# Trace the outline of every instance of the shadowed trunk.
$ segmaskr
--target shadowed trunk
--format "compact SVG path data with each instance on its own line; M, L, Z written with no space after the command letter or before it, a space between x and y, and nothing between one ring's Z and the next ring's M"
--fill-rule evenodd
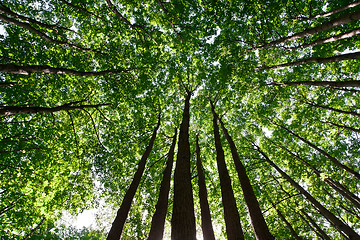
M160 113L159 115L157 124L153 131L152 136L148 145L138 165L138 168L134 175L132 182L124 197L122 203L112 224L112 226L107 237L107 240L119 240L121 237L122 231L127 217L131 207L132 202L138 187L145 168L146 162L150 154L155 141L158 129L160 125Z
M301 210L302 214L304 215L311 224L311 225L315 227L315 228L322 237L323 239L327 240L331 240L331 239L318 225L302 208Z
M46 107L35 107L15 106L0 106L0 116L8 116L20 114L26 114L45 113L51 113L61 111L77 110L82 109L91 108L95 108L108 105L108 104L87 105L71 106L68 103L64 105L50 108Z
M343 185L342 184L327 177L323 179L322 179L321 175L321 171L320 171L313 166L307 161L296 154L295 154L285 147L276 143L270 139L265 138L271 142L276 146L284 150L296 159L297 159L303 164L310 168L317 176L319 178L329 186L332 188L344 197L353 203L355 207L359 208L360 210L360 198L358 197L350 191Z
M26 240L30 238L35 232L36 231L39 229L46 219L45 216L34 229L32 229L30 233L25 236L22 240Z
M204 173L203 172L203 168L200 156L200 151L198 135L196 137L196 156L197 158L196 163L198 175L199 194L201 213L201 220L203 236L204 240L215 240L215 238L212 224L210 211L208 202L207 197L207 192Z
M168 155L167 165L163 173L163 179L160 187L158 200L156 205L156 209L154 214L152 218L151 227L148 238L148 240L159 240L163 239L163 235L166 216L167 212L168 204L168 197L170 189L170 185L172 169L173 165L174 153L176 144L177 136L177 129L175 129L175 133L172 142Z
M347 81L304 81L290 82L278 83L276 82L272 83L273 85L288 86L299 86L303 85L312 86L334 87L360 87L360 81L356 80L349 80Z
M219 119L220 125L230 147L230 148L235 166L241 186L250 217L251 223L255 233L256 239L261 240L267 240L274 239L269 230L261 211L259 204L252 187L249 179L247 175L246 170L240 159L237 149L233 140L226 129L224 124L220 118L219 118L214 109L214 106L211 104L212 109L215 114L216 118Z
M284 178L296 189L319 211L326 219L328 219L331 224L341 232L342 232L347 235L350 240L360 240L360 236L350 227L338 218L313 197L303 188L297 183L274 163L269 158L259 147L256 147L258 152L262 155L267 163L276 169L280 174L283 178Z
M341 163L334 157L329 154L325 151L308 141L290 130L283 126L271 121L274 124L285 130L308 145L309 146L317 151L327 158L337 166L342 169L343 169L347 172L352 175L356 178L360 180L360 174L352 169Z
M351 3L345 6L339 8L332 11L321 14L316 15L311 18L327 17L328 17L339 12L355 7L359 5L360 5L360 1L356 1L356 2Z
M216 153L216 157L221 189L222 200L224 211L224 216L228 240L243 240L244 238L239 215L237 208L236 202L233 191L230 177L226 166L224 152L222 148L219 132L219 129L217 123L217 118L213 108L212 107L213 118L213 122L214 134Z
M332 111L343 114L351 115L356 117L360 117L360 114L355 112L350 111L346 111L338 109L332 108L333 107L324 106L320 105L307 102L304 102L307 104L313 107L317 108L324 109Z
M194 203L192 190L190 166L190 159L191 157L189 139L189 127L190 113L189 115L191 93L188 93L185 102L182 121L180 128L178 147L178 151L174 176L174 191L173 210L171 224L171 240L192 240L196 239L196 230L194 208Z
M17 74L28 75L35 73L58 74L66 74L76 76L90 77L95 76L101 76L109 74L115 74L132 71L134 69L127 69L109 70L93 72L90 71L88 72L79 71L65 68L59 68L53 67L46 65L27 65L23 66L12 64L0 64L0 72Z
M343 14L343 15L330 21L323 23L320 25L316 27L309 29L306 30L302 32L294 34L294 35L282 38L279 39L268 43L256 48L250 50L260 49L271 46L284 43L291 41L311 35L333 28L340 25L354 21L360 19L360 12L359 10L352 13Z
M309 63L328 63L342 61L348 60L359 59L360 57L360 52L355 52L353 53L349 53L336 56L328 57L314 57L298 60L293 62L276 65L270 66L265 66L258 69L266 70L269 69L274 69L286 67L301 65Z

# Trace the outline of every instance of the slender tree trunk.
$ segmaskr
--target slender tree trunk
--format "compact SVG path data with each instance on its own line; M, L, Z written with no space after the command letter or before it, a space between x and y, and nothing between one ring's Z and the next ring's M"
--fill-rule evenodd
M355 7L359 5L360 5L360 1L356 1L356 2L351 3L345 6L339 8L332 11L321 14L316 15L311 18L313 18L328 17L339 12Z
M20 114L26 114L45 113L51 113L61 111L77 110L82 109L91 108L95 108L108 105L108 104L87 105L71 106L68 103L64 105L50 108L46 107L35 107L15 106L0 106L0 116L8 116Z
M202 228L203 236L204 240L215 240L215 238L212 224L210 211L208 202L207 197L208 197L206 185L205 181L205 177L203 172L203 168L200 156L200 151L198 135L196 137L196 156L197 158L196 163L198 176L199 194L201 213Z
M272 83L273 85L288 86L299 86L303 85L312 86L334 87L360 87L360 81L356 80L350 80L348 81L304 81L290 82L278 83L276 82Z
M337 166L342 169L343 169L356 178L360 180L360 174L352 169L341 163L334 157L329 154L325 151L308 141L290 130L285 127L274 122L271 122L274 124L285 130L308 145L309 146L319 152L324 156L327 158Z
M296 159L297 159L303 164L310 168L315 174L319 178L324 182L330 187L332 188L344 197L353 203L356 207L360 209L360 198L358 197L346 188L345 186L338 182L333 180L330 178L326 178L322 179L321 175L321 171L320 171L313 166L307 161L296 154L295 154L285 147L276 143L270 139L267 138L268 140L278 147L284 150Z
M157 124L153 131L152 136L148 145L138 165L138 168L134 175L132 182L125 195L121 205L118 211L114 221L113 220L112 226L107 237L107 240L119 240L121 237L122 231L129 212L131 207L132 202L136 192L139 185L145 168L146 162L150 154L154 144L156 137L158 128L160 127L160 113L159 115Z
M31 230L31 232L24 237L23 240L26 240L30 238L34 233L34 232L38 230L46 219L45 217L44 217L35 228Z
M0 72L17 74L28 75L35 73L58 74L66 74L76 76L88 77L97 76L101 76L109 74L115 74L132 71L134 69L125 69L109 70L93 72L90 71L88 72L79 71L65 68L59 68L53 67L46 65L27 65L23 66L12 64L0 64Z
M253 50L257 49L261 49L279 44L285 43L291 41L311 35L333 28L340 25L354 21L360 19L360 12L359 10L352 13L343 15L330 21L324 23L318 26L290 36L282 38L279 39L268 43L256 48L252 49Z
M275 69L279 68L288 67L306 64L309 63L328 63L342 61L348 60L359 59L360 57L360 52L356 52L352 53L349 53L336 56L328 57L314 57L303 59L296 61L293 62L276 65L270 66L265 66L259 69L267 70L268 69Z
M264 157L266 162L267 162L279 172L283 178L284 178L296 189L320 212L323 216L329 220L331 224L332 224L341 232L345 233L348 237L351 240L360 240L360 237L353 229L343 222L332 213L313 197L303 188L297 183L274 163L270 160L268 156L258 147L257 146L257 151Z
M174 191L173 210L171 224L171 240L192 240L196 239L196 230L194 208L194 203L192 190L190 166L190 160L191 156L189 138L189 126L190 114L189 114L191 94L189 92L185 100L185 105L182 117L183 117L180 128L177 159L174 176Z
M224 211L224 217L225 221L228 240L233 240L244 239L244 237L239 216L233 191L230 177L226 166L224 152L222 148L219 132L219 129L217 123L217 118L213 108L212 107L213 119L213 123L215 143L217 163L220 181L222 200Z
M332 239L318 226L318 225L302 208L301 211L302 213L315 228L323 238L323 239L330 240Z
M275 209L278 215L286 225L290 231L293 237L298 240L302 240L304 239L300 237L289 222L278 208L277 209L274 203L272 203L273 208Z
M360 129L355 128L339 124L327 121L322 123L325 123L330 124L334 126L346 129L352 131L360 133Z
M152 218L151 228L149 233L148 240L159 240L163 239L163 235L165 222L168 206L168 197L170 189L170 185L172 169L173 165L174 153L176 144L177 136L177 129L175 129L175 134L173 138L172 143L168 155L167 165L163 173L163 179L160 187L158 200L156 205L156 209L154 214Z
M327 38L319 39L310 43L301 45L296 47L292 47L291 49L296 49L308 47L312 47L320 44L329 43L344 39L350 38L359 34L360 34L360 28L356 28L356 29L351 30L344 33Z
M17 83L15 82L0 82L0 88L7 87L9 87L17 85Z
M219 120L222 130L229 145L232 155L236 170L237 170L238 176L241 186L250 217L251 223L254 230L255 234L257 240L267 240L274 239L270 232L263 216L257 199L252 187L249 179L247 175L246 170L240 159L237 149L233 140L229 134L222 120L218 116L215 111L214 106L211 104L212 109L215 117Z
M356 117L360 117L360 114L355 112L350 111L346 111L338 109L332 108L333 107L324 106L316 104L314 104L306 102L306 104L307 104L313 107L317 108L324 109L336 112L343 114L351 115Z

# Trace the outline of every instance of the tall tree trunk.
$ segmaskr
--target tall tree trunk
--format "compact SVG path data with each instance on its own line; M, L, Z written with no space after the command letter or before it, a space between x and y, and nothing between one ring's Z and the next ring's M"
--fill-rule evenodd
M226 166L224 152L222 148L216 114L212 107L213 119L214 137L215 141L216 155L218 169L220 181L222 200L224 211L224 216L226 228L227 236L229 240L239 240L237 239L243 240L244 238L239 215L237 208L236 202L233 191L230 177Z
M270 121L274 124L285 130L308 145L309 146L317 151L327 158L337 166L342 169L343 169L356 178L360 180L360 174L352 169L351 169L345 165L339 162L336 158L332 156L328 153L310 142L302 137L293 132L285 127L276 123L272 121Z
M160 187L158 200L156 205L156 209L154 214L152 218L151 228L149 233L148 240L159 240L163 239L163 235L165 222L168 206L168 197L170 189L170 185L172 169L173 165L174 153L176 144L177 136L177 129L175 129L175 133L172 142L168 155L167 165L163 173L163 179Z
M273 202L272 204L273 208L275 209L278 215L282 220L288 228L290 231L293 237L298 240L302 240L304 239L300 237L289 222L282 213L276 206Z
M360 19L360 11L358 10L354 12L349 14L344 14L339 17L327 22L323 23L320 25L316 27L309 29L303 31L299 33L273 41L256 48L252 49L253 50L257 49L261 49L279 44L285 43L291 41L311 35L333 28L340 25L354 21Z
M45 216L34 229L32 229L30 233L25 236L22 240L26 240L30 238L34 233L36 231L39 229L46 219Z
M174 176L174 191L173 210L171 224L171 239L176 240L192 240L196 239L196 229L194 209L194 203L192 190L190 166L190 159L191 157L189 139L189 127L190 113L189 115L191 92L186 96L184 109L182 117L183 117L180 129L178 147L178 151Z
M276 82L272 83L273 85L288 86L299 86L303 85L312 86L334 87L360 87L360 81L358 80L350 80L348 81L304 81L290 82L278 83Z
M265 66L259 69L267 70L268 69L274 69L286 67L301 65L309 63L328 63L342 61L348 60L359 59L360 57L360 52L356 52L352 53L349 53L335 56L329 57L314 57L298 60L293 62L276 65L270 66Z
M257 146L257 151L264 157L266 162L267 162L278 171L283 178L284 178L296 189L319 211L323 216L329 220L331 224L341 232L345 233L348 237L351 240L360 240L360 236L350 227L339 219L319 202L313 197L303 188L297 183L274 163L270 160L268 156L258 147Z
M339 34L331 37L319 39L315 41L309 43L294 47L291 47L291 49L296 49L308 47L312 47L320 44L329 43L344 39L350 38L359 34L360 34L360 28L356 28L356 29L351 30L344 33Z
M28 75L34 73L57 74L66 74L76 76L90 77L95 76L101 76L109 74L115 74L132 71L134 69L125 69L109 70L93 72L90 71L88 72L79 71L71 69L63 68L59 68L53 67L46 65L26 65L24 66L12 64L0 64L0 72L17 74Z
M344 197L353 203L356 207L360 209L360 198L358 197L350 191L343 185L342 184L327 177L323 179L322 179L321 175L321 171L320 171L313 166L307 161L291 151L285 147L276 143L270 139L266 138L268 140L278 147L284 150L296 159L297 159L303 164L310 168L315 174L319 178L324 182L330 187L332 188Z
M207 197L208 197L206 185L205 181L205 177L203 172L203 168L200 156L200 151L198 135L196 137L196 158L197 156L196 163L198 176L199 194L201 213L202 228L203 236L204 240L215 240L215 238L212 224L210 211L208 202Z
M77 110L82 109L91 108L95 108L108 105L108 104L85 105L73 106L72 106L68 104L50 108L46 107L35 107L15 106L0 106L0 116L8 116L20 114L25 114L46 113L51 113L61 111Z
M132 182L125 195L121 205L118 211L114 221L113 220L112 226L107 237L107 240L119 240L121 237L122 231L127 217L131 207L132 202L140 182L145 168L146 162L150 154L154 144L156 137L158 128L160 127L160 113L159 115L157 124L153 131L152 136L148 145L138 165L138 168L134 175Z
M351 3L345 6L339 8L332 11L321 14L316 15L311 18L313 18L328 17L339 12L355 7L359 5L360 5L360 1L356 1L356 2Z
M355 128L339 124L327 121L322 123L325 123L330 124L334 126L346 129L352 131L360 133L360 129Z
M267 240L274 239L270 232L263 216L257 199L252 187L249 179L247 175L246 170L240 159L237 149L233 140L229 134L227 129L222 121L218 116L215 111L213 104L211 104L212 109L215 117L219 120L222 130L228 143L229 144L235 166L241 186L250 217L251 223L255 233L256 239L261 240Z
M315 228L320 234L323 238L323 239L330 240L332 239L318 226L318 225L302 208L301 211L302 213Z
M330 107L326 106L324 106L320 105L307 102L304 102L307 104L313 107L317 108L324 109L332 111L343 114L351 115L356 117L360 117L360 114L355 112L350 111L346 111Z

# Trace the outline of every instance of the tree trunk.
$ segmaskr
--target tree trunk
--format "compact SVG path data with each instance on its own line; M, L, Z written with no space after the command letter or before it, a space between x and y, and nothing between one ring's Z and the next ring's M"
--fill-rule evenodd
M7 87L9 87L17 85L17 83L15 82L0 82L0 88Z
M239 216L233 191L230 177L226 166L224 152L222 148L219 132L219 129L217 123L217 118L213 108L212 107L213 119L214 137L215 141L216 155L218 169L220 181L222 200L224 211L224 216L228 240L235 240L239 239L243 240L244 238Z
M250 217L251 223L257 240L267 240L274 239L270 232L263 216L257 199L252 187L249 179L247 175L246 170L240 159L237 149L233 140L226 129L224 124L221 120L216 113L213 105L211 104L214 115L219 120L222 130L229 145L231 150L232 156L241 186Z
M207 192L204 173L203 172L203 168L200 156L200 151L198 135L196 137L196 156L197 158L196 163L198 176L199 194L201 213L202 228L203 236L204 240L215 240L215 238L212 224L210 211L208 202L207 197L208 197Z
M360 129L355 128L343 125L342 125L335 123L327 121L322 123L325 123L330 124L334 126L346 129L352 131L360 133Z
M360 209L360 198L358 197L350 191L344 186L340 183L331 179L332 178L326 178L322 179L321 175L321 171L320 171L313 166L307 161L296 154L295 154L285 147L276 143L268 138L268 140L278 147L283 149L284 150L292 156L297 159L303 164L307 166L312 169L313 172L324 182L330 187L332 188L344 197L353 203L356 207Z
M358 2L354 2L347 5L339 8L332 11L321 14L316 15L311 18L313 18L328 17L339 12L355 7L359 5L360 5L360 1L356 1Z
M66 74L76 76L88 77L97 76L101 76L109 74L115 74L132 71L134 69L127 69L109 70L94 72L86 72L69 69L65 68L61 68L51 67L47 65L27 65L23 66L12 64L0 64L0 72L17 74L28 75L35 73L58 74Z
M177 129L175 129L175 134L173 138L171 146L168 154L168 158L167 165L163 173L163 179L160 187L158 200L156 205L156 209L154 214L152 218L151 228L149 233L148 240L159 240L163 239L163 235L166 216L167 212L168 204L168 197L170 189L170 185L172 169L173 165L174 153L176 144L177 136Z
M45 113L51 113L61 111L77 110L81 109L90 108L95 108L108 105L108 104L87 105L72 106L68 104L64 105L50 108L46 107L35 107L15 106L0 106L0 116L8 116L20 114L26 114Z
M295 47L291 47L291 49L296 49L308 47L312 47L320 44L329 43L344 39L350 38L359 34L360 34L360 28L356 28L347 32L337 35L327 38L319 39L315 41Z
M282 213L279 209L278 210L273 202L272 205L274 209L275 209L278 214L278 215L286 225L290 231L293 237L298 240L302 240L304 239L300 237L289 222Z
M148 145L138 165L138 168L134 175L132 182L124 197L122 203L112 224L112 226L107 237L107 240L119 240L121 237L122 231L127 217L131 207L132 201L134 197L138 187L145 168L146 162L150 154L156 138L158 128L160 127L160 113L159 115L157 124L153 131L152 136Z
M354 21L360 19L360 12L359 10L352 13L343 15L330 21L323 23L322 24L318 26L290 36L282 38L279 39L268 43L256 48L255 48L251 50L260 49L264 49L262 48L273 46L273 45L285 43L291 41L311 35L333 28L340 25Z
M336 56L328 57L314 57L303 59L296 61L293 62L276 65L270 66L265 66L259 69L267 70L268 69L275 69L280 68L293 66L305 64L310 63L328 63L342 61L348 60L359 59L360 57L360 52L356 52L352 53L349 53Z
M174 191L173 210L171 224L171 239L176 240L185 240L183 239L191 240L196 239L196 230L194 208L194 203L192 190L190 166L190 159L191 157L189 139L189 124L190 116L189 112L191 95L189 92L185 100L185 105L182 117L183 117L180 129L178 147L178 151L174 176Z
M315 228L323 238L323 239L330 240L332 239L317 225L317 224L302 208L301 211L302 213Z
M279 172L283 178L284 178L308 200L323 216L329 220L331 224L341 232L345 233L348 237L351 240L360 240L360 236L350 227L339 219L331 212L327 209L319 202L314 198L303 188L297 183L274 163L270 160L266 154L258 147L257 146L257 151L264 157L266 162L267 162Z
M285 127L274 122L271 122L274 124L285 130L308 145L309 146L319 152L324 156L327 158L337 166L342 169L343 169L356 178L360 180L360 174L352 169L341 163L334 157L327 153L327 152L316 146L310 142L286 128Z
M34 233L34 232L38 230L46 219L45 216L34 229L32 229L30 233L25 236L22 240L26 240L30 238Z
M273 85L288 86L299 86L303 85L312 86L334 87L360 87L360 81L358 80L350 80L348 81L304 81L290 82L278 83L276 82L272 83Z
M360 114L355 112L350 111L346 111L338 109L333 108L331 107L319 105L306 102L306 104L307 104L313 107L317 108L324 109L336 112L343 114L351 115L356 117L360 117Z

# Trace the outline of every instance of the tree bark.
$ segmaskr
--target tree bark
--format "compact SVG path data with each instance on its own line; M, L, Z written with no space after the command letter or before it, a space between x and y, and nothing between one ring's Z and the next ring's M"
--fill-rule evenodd
M338 109L332 108L333 107L324 106L316 104L311 104L313 103L304 102L307 104L313 107L317 108L324 109L336 112L343 114L351 115L356 117L360 117L360 114L355 112L350 111L346 111Z
M51 113L61 111L77 110L81 109L90 108L95 108L108 105L108 104L85 105L73 106L72 106L68 104L50 108L48 107L36 107L16 106L0 106L0 116L8 116L20 114L25 114L46 113Z
M344 39L350 38L359 34L360 34L360 28L356 28L356 29L351 30L341 34L326 38L316 40L307 44L305 44L295 47L291 47L291 49L296 49L308 47L312 47L320 44L329 43Z
M284 178L296 189L319 211L323 216L329 220L331 224L332 224L341 232L342 232L347 235L350 240L359 240L360 236L350 227L339 219L331 212L327 209L319 202L313 197L303 188L297 183L274 163L270 160L268 156L258 147L257 146L257 151L264 157L266 162L277 170L283 178Z
M343 128L348 130L360 133L360 129L355 128L343 125L342 125L335 123L327 121L322 123L327 123L337 127Z
M334 87L360 87L360 81L356 80L351 80L347 81L303 81L291 82L287 82L281 83L275 82L271 83L274 85L287 86L299 86L303 85L312 86Z
M109 70L93 72L86 72L80 71L64 68L59 68L53 67L46 65L27 65L23 66L12 64L0 64L0 72L17 74L28 75L35 73L58 74L66 74L76 76L90 77L93 76L100 76L110 74L115 74L132 71L134 69L125 69Z
M316 15L311 18L313 18L328 17L339 12L355 7L359 5L360 5L360 1L356 1L358 2L354 2L347 5L339 8L332 11L321 14Z
M170 185L172 169L173 165L174 153L176 144L177 136L177 129L175 129L175 133L172 142L168 155L167 165L163 173L163 179L160 187L158 200L156 205L156 209L154 214L152 218L151 228L149 233L148 240L159 240L163 239L163 235L165 222L168 206L168 197L170 189Z
M310 63L328 63L342 61L348 60L359 59L360 57L360 52L355 52L353 53L349 53L336 56L328 57L314 57L303 59L296 61L293 62L276 65L270 66L265 66L259 69L265 70L270 69L275 69L280 68L293 66L305 64Z
M352 169L341 163L334 157L329 154L325 151L318 147L302 137L293 132L285 127L274 122L271 122L274 124L285 130L308 145L309 146L317 151L327 158L337 166L342 169L343 169L347 172L352 175L356 178L360 180L360 174Z
M204 240L215 240L215 237L212 224L210 211L208 202L207 198L208 198L207 190L206 186L204 173L203 171L203 167L200 156L200 151L198 135L196 137L196 163L198 176L199 194L201 213L201 220L203 236Z
M330 240L332 239L318 226L318 225L302 208L301 211L302 213L315 228L323 238L323 239Z
M302 240L304 239L300 237L289 222L285 217L280 210L276 208L275 204L272 203L273 207L276 211L278 215L286 225L290 231L293 237L298 240Z
M241 186L250 217L251 223L257 240L267 240L274 239L270 232L263 216L257 199L252 187L249 179L247 175L246 170L240 159L237 149L233 140L225 127L224 123L222 121L218 116L215 111L213 104L211 104L212 109L215 114L216 118L219 119L220 124L224 135L227 140L228 144L229 144L235 166Z
M261 46L255 48L250 50L260 49L264 49L262 48L273 46L277 44L285 43L291 41L311 35L333 28L340 25L354 21L360 19L360 11L358 10L354 12L349 14L344 14L341 16L329 21L322 24L316 27L305 30L299 33L270 42Z
M212 107L213 118L213 122L214 134L216 153L216 157L218 169L220 181L222 200L224 211L224 216L226 228L227 236L229 240L243 240L244 237L241 225L240 218L237 208L236 202L233 191L230 177L226 166L224 152L222 148L219 132L219 129L217 123L217 118L213 108Z
M190 159L191 157L189 139L189 128L190 112L189 114L191 93L188 94L185 100L185 104L180 129L178 147L178 151L174 176L174 191L173 210L171 224L171 239L176 240L192 240L196 239L196 230L194 208L194 203L192 190L190 166Z
M268 140L278 147L282 148L284 150L296 159L297 159L303 164L309 167L315 174L319 178L324 182L330 187L347 199L353 203L356 207L360 209L360 198L358 197L346 188L345 186L338 182L326 177L326 178L322 179L321 175L321 171L320 171L313 166L307 161L296 154L295 154L285 147L276 143L268 138Z
M113 222L110 230L107 237L107 240L119 240L121 237L122 231L127 217L131 207L132 202L136 192L141 180L145 167L148 158L150 154L154 144L156 138L157 132L160 126L160 113L159 115L157 124L153 131L152 136L148 145L138 165L138 168L134 175L132 182L125 195L121 205Z
M31 232L24 237L23 240L26 240L30 238L34 233L34 232L38 230L46 219L45 217L44 217L35 228L31 230Z

